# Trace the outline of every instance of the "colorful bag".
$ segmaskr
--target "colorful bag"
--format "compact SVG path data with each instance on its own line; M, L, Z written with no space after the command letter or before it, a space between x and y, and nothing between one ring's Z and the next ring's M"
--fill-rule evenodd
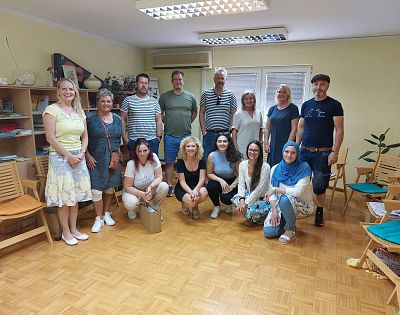
M263 224L267 216L271 209L271 206L269 202L264 200L258 200L252 204L246 211L244 214L247 220L251 221L251 222L259 224Z

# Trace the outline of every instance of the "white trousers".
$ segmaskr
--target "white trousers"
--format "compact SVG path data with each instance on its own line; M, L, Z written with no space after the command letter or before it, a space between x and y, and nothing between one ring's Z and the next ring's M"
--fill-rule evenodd
M154 209L159 210L162 202L166 195L167 195L169 187L167 183L163 182L162 182L155 188L153 188L153 196L152 200L149 201L148 205ZM132 194L123 191L122 196L122 200L126 209L129 211L132 210L136 210L140 202L140 198Z

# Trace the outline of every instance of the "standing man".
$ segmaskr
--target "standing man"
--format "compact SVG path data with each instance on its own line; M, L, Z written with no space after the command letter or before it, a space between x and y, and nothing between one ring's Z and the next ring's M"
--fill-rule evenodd
M327 93L330 83L330 76L323 74L317 74L311 79L313 95L315 97L303 103L301 110L301 116L297 133L297 143L301 143L300 158L309 164L313 172L313 191L316 196L317 206L314 225L319 226L324 226L323 209L326 193L331 173L331 165L337 162L339 150L344 138L344 114L342 106L340 102L328 96Z
M203 137L204 158L206 162L209 154L214 150L213 146L217 132L230 132L233 117L237 109L237 99L233 92L224 88L225 83L227 76L227 71L223 68L218 68L214 74L214 88L210 88L203 92L200 103L200 114L199 116L200 126Z
M136 94L125 98L122 104L121 109L122 127L123 131L122 135L124 143L125 143L130 152L134 147L137 138L145 138L149 143L150 150L158 155L158 150L162 135L162 120L160 107L156 99L148 95L150 77L144 73L136 75ZM126 130L126 121L128 123L128 127Z
M184 80L184 73L180 71L176 70L172 72L171 78L173 89L161 95L159 102L162 115L162 119L164 123L164 150L165 170L166 178L169 188L167 196L171 197L173 193L172 181L173 169L181 141L186 137L191 135L191 124L197 116L197 102L194 96L190 93L183 90Z

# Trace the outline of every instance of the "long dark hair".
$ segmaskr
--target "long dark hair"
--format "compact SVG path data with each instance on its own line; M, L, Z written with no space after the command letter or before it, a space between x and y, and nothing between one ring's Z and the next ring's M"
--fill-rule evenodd
M235 163L239 161L240 161L241 157L239 152L236 148L233 142L233 140L229 133L224 133L220 132L222 133L218 133L216 137L214 142L214 146L215 150L218 150L217 145L217 141L220 136L223 136L227 138L228 140L228 146L226 154L226 159L231 163Z
M145 145L149 149L149 153L147 159L147 161L150 161L150 163L154 163L153 154L149 145L148 141L144 138L138 138L135 143L134 147L130 153L131 157L131 158L134 162L135 166L135 170L136 172L139 168L139 158L136 153L136 149L141 145Z
M249 147L252 143L253 144L257 145L259 150L259 155L256 162L251 180L250 190L252 191L256 188L259 183L262 168L263 164L263 150L262 146L260 142L256 140L251 140L253 141L250 141L246 149L246 154L248 159L249 157L248 153Z

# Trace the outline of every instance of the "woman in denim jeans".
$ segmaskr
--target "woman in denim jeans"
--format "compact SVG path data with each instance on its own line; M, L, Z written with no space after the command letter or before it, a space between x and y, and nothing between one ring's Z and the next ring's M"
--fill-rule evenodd
M270 202L272 211L268 215L264 223L264 233L266 237L277 237L280 233L279 242L284 244L292 242L296 237L295 227L296 217L300 218L308 216L313 212L313 199L311 181L311 169L307 163L298 159L299 153L299 146L296 142L290 141L284 145L282 153L283 157L282 161L271 169L271 181L270 188L265 197Z

